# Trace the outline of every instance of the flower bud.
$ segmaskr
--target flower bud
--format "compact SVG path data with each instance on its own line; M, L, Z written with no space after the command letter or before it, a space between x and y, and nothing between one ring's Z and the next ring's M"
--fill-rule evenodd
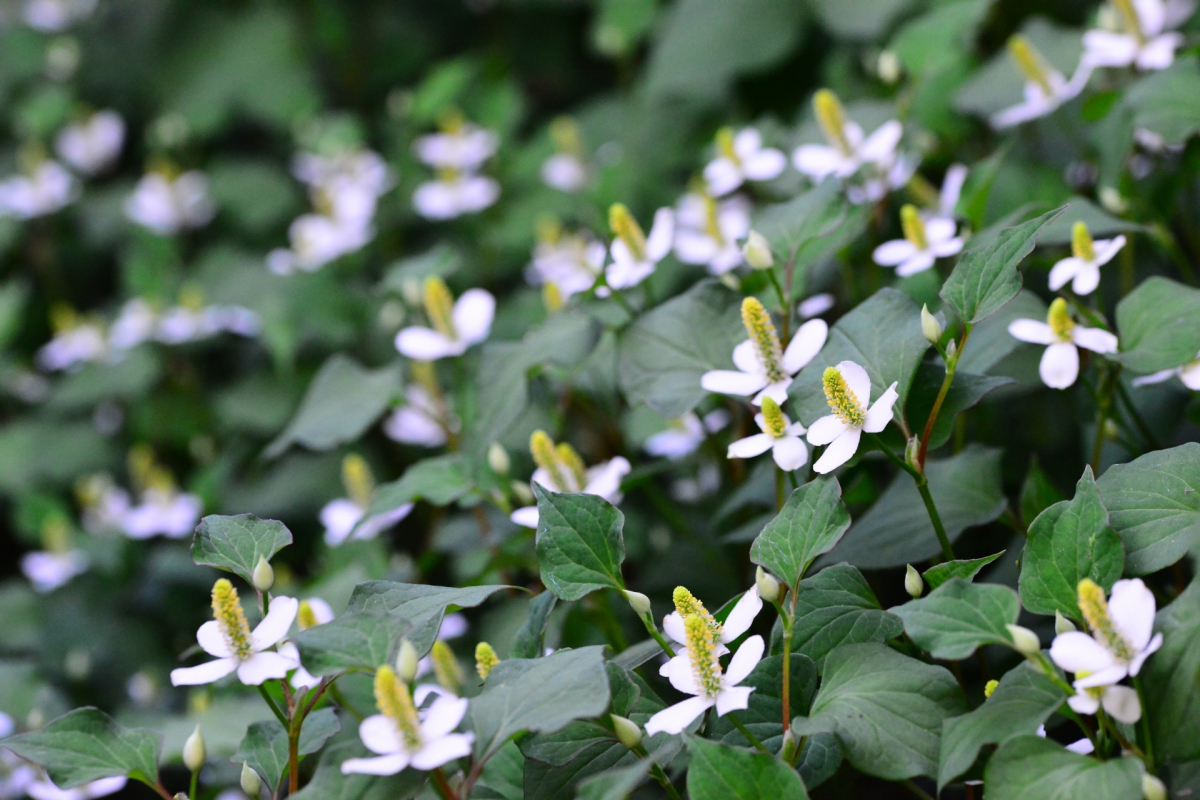
M759 596L765 602L773 603L778 601L781 593L779 581L769 574L759 565L756 570L756 585Z
M790 728L784 734L779 754L779 758L785 762L790 764L795 757L800 741L792 729Z
M1041 645L1037 634L1027 628L1018 625L1008 624L1006 627L1012 639L1014 649L1026 656L1034 656L1040 653L1041 649Z
M513 494L522 506L534 505L536 499L528 483L517 481L513 481L511 485Z
M898 82L902 74L902 64L897 54L890 50L884 50L879 55L876 64L877 73L882 81L887 84L892 85Z
M243 791L251 798L257 798L261 790L261 780L257 773L245 763L243 763L240 779L240 785Z
M1055 615L1055 628L1056 634L1062 634L1076 631L1077 629L1075 625L1068 619L1061 614L1061 612L1056 610Z
M623 593L632 608L640 617L651 613L652 609L651 603L649 599L646 595L639 592L624 590Z
M1122 214L1126 212L1129 207L1117 189L1111 186L1102 186L1098 193L1098 197L1103 207L1110 212L1116 214Z
M985 685L984 689L985 699L992 696L999 685L999 681L993 679L988 681Z
M610 718L612 722L617 739L625 746L630 749L638 747L642 741L642 732L640 728L636 723L629 719L615 714L610 714Z
M752 229L749 234L742 248L742 253L748 265L755 269L769 269L775 265L771 248L765 237L757 231Z
M182 753L185 766L192 772L197 772L203 767L206 761L206 749L200 726L198 724L192 733L185 742Z
M260 555L260 557L252 573L252 582L256 589L262 592L266 592L273 586L275 578L273 569L264 557Z
M500 476L507 475L511 467L511 460L505 448L498 442L492 442L488 449L487 456L488 463L493 472Z
M923 472L923 466L920 462L920 439L918 435L914 435L907 440L905 450L905 460L907 464L915 469L919 472Z
M189 800L188 794L185 792L180 792L175 794L172 800Z
M418 670L419 662L418 654L414 646L408 639L404 637L401 641L396 661L396 674L405 683L411 683L415 678Z
M944 328L934 315L929 312L927 305L923 305L921 311L921 325L922 331L926 339L932 344L937 344L940 340L944 332Z
M958 351L958 346L955 340L951 339L946 345L945 352L947 361L954 359Z
M1142 789L1145 800L1167 800L1168 794L1164 783L1158 778L1148 773L1142 774Z
M905 589L908 594L915 599L922 596L924 589L924 585L922 577L918 571L910 564L908 564L904 581Z

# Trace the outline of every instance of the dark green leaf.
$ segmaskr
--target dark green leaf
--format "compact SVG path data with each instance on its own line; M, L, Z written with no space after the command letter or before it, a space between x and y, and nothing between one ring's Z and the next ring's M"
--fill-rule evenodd
M979 647L986 644L1008 644L1012 641L1005 625L1015 624L1020 612L1020 602L1016 592L1009 587L993 584L974 584L959 578L952 578L924 597L890 609L903 620L905 631L916 644L938 659L961 660L971 655Z
M485 764L471 795L475 800L524 800L523 788L525 759L515 742L508 742Z
M1187 590L1157 614L1155 629L1164 635L1163 645L1146 663L1140 676L1146 704L1144 712L1150 723L1156 758L1162 760L1183 761L1200 759L1200 694L1197 690L1200 677L1200 583L1193 579Z
M613 769L592 776L580 782L576 796L578 800L625 800L645 779L653 762L648 759L640 760L629 766Z
M374 670L381 665L390 663L398 650L400 638L409 630L410 622L400 615L371 612L348 612L328 623L315 626L300 632L293 639L300 651L302 662L311 673L319 676L335 674L350 669Z
M1122 352L1117 357L1123 365L1136 372L1150 373L1179 366L1195 358L1200 349L1200 290L1160 276L1152 276L1141 283L1118 303L1116 314Z
M1126 95L1125 104L1133 110L1135 124L1161 136L1169 144L1183 145L1187 139L1200 129L1200 108L1190 100L1200 92L1200 63L1194 55L1177 60L1172 67L1151 74L1133 84Z
M797 586L814 559L832 549L850 526L850 515L841 500L841 486L834 477L816 479L793 491L782 510L763 530L755 540L751 548L751 561L764 567L789 587Z
M293 540L292 535L283 524L275 520L263 520L249 514L233 516L212 515L202 518L193 538L191 552L193 561L198 565L215 567L219 569L232 572L248 582L252 582L252 573L260 558L264 558L269 561L280 549L291 544Z
M335 740L324 751L312 779L297 794L290 796L297 800L390 800L413 797L425 783L428 773L407 769L394 776L374 776L358 774L343 775L340 768L342 763L348 759L370 757L374 755L363 746L356 733L342 741Z
M826 568L801 582L796 599L796 615L793 630L793 650L812 658L823 671L826 656L840 645L870 642L883 642L900 635L904 629L899 618L883 609L860 572L849 564L838 564Z
M928 569L922 574L931 589L936 589L951 578L959 578L969 581L973 579L983 567L989 564L1003 555L1005 551L1000 552L983 558L944 562Z
M536 540L536 551L542 583L559 598L565 600L577 600L595 590L606 588L623 589L620 567L625 555L622 531L625 515L601 497L585 494L562 494L550 492L535 484L533 488L538 499L539 519Z
M422 460L410 466L398 480L381 485L377 488L368 510L355 528L378 516L389 513L403 505L420 500L439 506L449 505L471 491L472 484L463 471L461 457L454 453Z
M1071 752L1058 743L1033 735L1008 740L990 759L985 775L989 800L1121 800L1138 800L1142 797L1141 784L1142 767L1136 758L1123 758L1101 761Z
M1042 299L1027 289L1023 289L1014 299L991 316L974 326L966 346L963 350L958 365L958 371L977 375L988 374L1010 354L1023 344L1008 332L1008 326L1015 319L1027 318L1039 320L1046 320L1047 306Z
M691 800L757 800L768 797L783 800L803 800L808 797L803 783L796 771L778 759L761 753L705 740L697 737L688 737L688 747L691 758L688 771L687 788Z
M1041 468L1035 455L1032 461L1020 494L1020 508L1022 519L1027 526L1033 522L1042 512L1051 506L1065 499Z
M777 263L786 263L793 253L814 239L828 236L844 221L846 214L846 204L840 186L836 180L830 179L787 202L766 206L754 216L754 228L768 240L774 252Z
M434 641L446 609L451 606L465 608L478 606L495 593L511 587L500 585L484 585L459 588L381 581L369 581L356 585L349 601L348 611L389 614L408 620L412 626L406 636L421 655L427 653Z
M68 789L79 784L107 777L126 776L154 784L158 781L157 763L162 740L161 735L151 730L123 727L99 709L84 706L58 718L38 730L3 740L2 746L44 768L53 782L61 788Z
M515 636L511 650L511 657L529 659L541 656L544 649L544 634L549 617L558 599L553 593L546 591L530 601L528 619Z
M232 759L236 763L247 763L274 792L281 782L289 766L288 733L276 718L252 724ZM302 756L317 752L329 738L339 732L341 726L333 709L322 709L311 713L305 720L298 743L298 754Z
M996 389L1015 382L1010 378L976 375L960 371L955 376L941 407L930 438L929 446L932 450L946 443L954 429L955 420L959 414L978 404L983 398ZM906 416L918 430L922 430L939 392L945 376L945 365L940 362L922 362L916 373L909 398Z

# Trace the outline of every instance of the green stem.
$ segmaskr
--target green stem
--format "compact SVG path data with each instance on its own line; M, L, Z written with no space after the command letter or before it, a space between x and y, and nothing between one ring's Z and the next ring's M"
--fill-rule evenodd
M640 744L631 749L639 758L651 761L650 773L661 786L671 800L681 800L680 795L673 785L669 778L659 765L651 759L643 744Z
M260 684L258 688L261 695L268 705L276 717L286 730L289 727L287 718L279 708L273 699L269 694L264 684Z
M782 510L784 503L785 490L784 483L784 477L783 470L776 466L775 473L776 505L777 513Z
M198 796L197 792L199 772L198 770L191 773L188 796L189 800L196 800Z
M932 796L930 795L922 789L910 779L905 779L902 782L906 789L922 800L933 800Z
M336 685L331 684L330 689L331 698L336 702L339 707L347 712L359 722L363 722L364 716L350 705L348 703Z
M635 310L623 296L619 290L612 290L611 297L629 314L631 318L635 318L636 314Z
M758 750L767 755L773 755L744 725L737 717L734 712L729 712L726 716L732 723L737 730Z
M953 356L946 360L946 369L944 379L926 422L920 444L917 462L923 468L925 463L927 451L934 426L955 376L957 365L972 329L968 322L964 327L962 338Z
M1123 402L1130 417L1146 442L1152 450L1161 449L1156 438L1148 426L1143 417L1134 404L1123 384L1119 380L1116 384L1117 397Z
M676 654L669 644L657 629L650 612L640 617L647 630L663 651L669 658L674 658Z
M794 617L790 615L783 619L784 630L783 647L782 692L782 710L783 716L782 729L785 734L789 731L791 714L790 709L790 661L792 640L794 629ZM793 599L799 586L792 589ZM794 615L794 603L792 603L792 612Z
M1043 674L1047 676L1068 697L1074 696L1076 690L1062 678L1041 652L1035 657L1030 658ZM1080 729L1092 743L1094 748L1099 745L1096 736L1092 731L1069 705L1064 705L1057 709L1059 713L1075 722Z
M773 287L779 300L782 325L782 336L781 338L782 346L786 348L790 338L790 310L788 301L785 295L784 290L775 274L774 268L770 268L767 272L769 280Z
M1140 705L1142 709L1142 715L1139 726L1141 730L1140 741L1145 757L1147 767L1152 773L1156 766L1151 730L1146 710L1147 708L1140 675L1133 678L1134 687L1137 692Z
M449 783L440 766L431 772L431 782L439 796L444 800L457 800L458 796Z
M912 476L923 501L940 544L944 558L948 561L957 560L936 506L929 489L925 475L902 459L887 447L877 434L869 433L867 435L884 453L890 460Z
M1117 382L1120 369L1119 365L1110 369L1105 380L1101 382L1097 399L1098 404L1096 437L1091 459L1091 468L1093 473L1098 473L1099 465L1105 436L1104 429L1111 412L1113 391Z

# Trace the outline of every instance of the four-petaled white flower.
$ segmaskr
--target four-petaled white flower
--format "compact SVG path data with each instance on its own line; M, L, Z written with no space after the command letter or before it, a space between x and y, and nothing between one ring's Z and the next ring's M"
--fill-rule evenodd
M171 484L147 487L141 498L141 503L132 507L123 515L120 524L125 535L132 539L145 539L162 534L168 538L179 538L192 535L203 508L203 502L197 495L180 492Z
M208 179L199 171L190 171L173 178L160 172L151 172L143 176L132 195L126 200L125 209L126 215L134 222L160 235L171 236L184 230L203 227L215 216L216 208L209 195Z
M299 604L295 598L281 596L272 598L266 616L253 631L249 628L237 592L227 579L219 579L214 585L212 595L214 619L203 624L197 632L197 640L202 649L217 659L194 667L171 670L171 681L174 686L212 683L236 671L240 681L247 685L259 685L269 679L282 678L299 664L292 658L270 649L283 640L296 617Z
M477 169L495 153L499 146L499 138L496 133L457 118L449 119L443 123L441 132L420 137L414 142L414 151L420 161L436 169L450 169L469 172Z
M876 433L882 431L893 418L893 407L898 398L897 383L893 383L874 404L870 404L871 382L864 368L853 361L843 361L833 367L827 368L823 375L823 388L828 404L834 413L817 419L808 430L808 442L814 446L829 445L813 467L818 474L826 474L848 461L856 452L863 432Z
M998 129L1010 127L1048 115L1079 94L1086 85L1093 67L1085 60L1081 62L1069 81L1058 71L1047 64L1041 56L1023 36L1017 35L1010 38L1008 44L1010 52L1027 79L1023 87L1024 98L1022 102L994 114L990 119L991 126Z
M801 437L808 430L799 422L791 422L776 402L769 397L763 397L762 411L754 417L762 432L733 442L728 447L727 454L729 458L752 458L770 449L777 467L786 471L794 471L808 462L808 450Z
M107 357L109 351L103 327L94 321L78 319L73 313L63 312L53 320L56 332L51 341L41 347L36 354L35 361L42 370L49 372L76 369L85 363L100 361Z
M1126 242L1125 235L1119 235L1113 239L1093 241L1085 223L1080 221L1073 226L1072 247L1072 256L1058 261L1051 270L1049 277L1049 288L1055 292L1071 281L1074 293L1081 296L1089 294L1097 288L1100 280L1100 267L1109 262L1122 248Z
M800 146L793 152L793 162L797 170L818 182L830 176L841 179L850 177L866 164L889 170L895 165L896 149L904 132L900 122L890 119L865 138L862 128L855 122L846 119L841 104L831 91L822 88L814 97L814 110L829 145L809 144Z
M644 448L649 455L678 459L690 454L700 447L709 433L714 433L724 428L730 421L729 413L723 409L717 409L704 416L703 420L694 413L690 412L671 422L667 429L653 435L647 439Z
M530 480L548 490L560 493L579 493L599 496L614 504L618 504L623 497L621 490L621 481L631 470L630 462L621 455L588 468L573 448L567 442L556 445L544 431L539 430L532 433L530 449L537 467ZM537 505L516 509L509 517L517 525L537 529L539 515Z
M764 307L756 298L750 297L743 301L742 312L743 322L751 338L734 347L732 359L738 370L715 370L704 373L701 380L702 387L711 392L743 396L754 395L752 402L760 406L764 397L769 397L777 403L785 403L788 389L796 373L812 360L824 345L828 334L828 326L823 320L815 319L804 323L796 332L786 350L781 350L779 339Z
M85 120L71 124L60 131L55 140L55 149L61 159L78 171L87 175L95 175L110 167L119 155L125 138L125 123L117 111L105 110L93 114Z
M436 769L446 763L470 754L474 733L453 733L466 713L468 702L434 686L424 685L416 688L415 696L410 696L408 689L389 666L382 666L376 671L375 686L376 703L381 713L368 717L360 724L359 733L363 744L377 757L349 759L341 763L341 773L348 774L393 775L408 767L424 771ZM431 692L438 696L427 709L417 710Z
M1194 7L1191 2L1164 2L1160 0L1117 0L1115 4L1124 30L1120 32L1097 29L1086 31L1083 37L1084 51L1082 59L1094 67L1127 67L1134 66L1143 71L1165 69L1173 64L1176 50L1184 41L1183 35L1172 30L1187 19Z
M448 442L448 428L455 431L458 421L450 419L444 402L423 386L413 382L404 388L406 404L396 407L383 423L383 432L391 439L397 442L431 448L441 447Z
M1035 344L1048 345L1039 364L1039 374L1046 385L1052 388L1065 389L1073 385L1078 376L1079 358L1077 346L1102 354L1116 353L1118 348L1118 338L1110 332L1095 328L1087 328L1071 320L1066 301L1058 297L1050 306L1047 322L1028 319L1016 319L1008 327L1009 333L1019 340Z
M901 219L905 238L886 242L878 246L873 253L873 260L881 266L896 267L896 274L900 277L907 277L927 270L934 266L937 258L955 255L963 249L964 240L956 234L956 224L952 218L938 217L923 221L913 205L904 205L901 210Z
M1094 715L1101 707L1110 716L1123 723L1134 724L1141 718L1141 706L1136 690L1130 687L1117 685L1104 685L1095 687L1077 689L1076 694L1068 699L1068 706L1079 714Z
M577 155L569 153L557 153L544 160L540 172L543 181L548 187L567 193L577 192L585 186L588 178L587 167Z
M42 593L48 593L70 581L74 577L87 571L91 561L85 551L78 549L60 551L50 550L29 552L21 558L21 570L32 584L35 591Z
M11 216L21 219L29 219L55 213L63 208L76 198L78 187L76 181L69 171L56 161L46 159L33 167L29 173L12 177L0 182L0 218Z
M498 150L499 138L495 133L466 122L455 115L444 120L441 133L420 137L413 145L418 159L435 168L438 173L437 179L421 184L413 194L413 205L421 215L433 220L443 220L483 210L494 203L500 194L500 186L494 179L476 174L476 170Z
M394 509L374 515L364 520L374 496L375 484L369 466L361 456L350 454L343 459L342 470L343 484L348 496L330 501L320 510L319 517L325 528L324 541L331 547L337 547L350 538L357 540L374 539L379 533L388 529L406 517L414 507L413 503L404 503Z
M1163 382L1177 375L1185 386L1194 391L1200 391L1200 353L1197 353L1196 358L1179 367L1164 370L1134 379L1131 385L1138 387Z
M728 644L734 642L748 630L763 607L756 585L743 594L722 623L716 621L701 602L684 587L680 586L673 591L673 599L676 609L663 617L663 631L677 645L675 658L660 667L659 675L669 677L671 663L688 657L689 648L685 618L694 615L698 616L707 623L712 633L716 655L721 656L730 652Z
M1163 635L1153 633L1156 604L1153 594L1140 579L1124 579L1116 582L1106 603L1103 589L1090 579L1085 579L1078 584L1078 604L1091 632L1071 631L1055 636L1049 655L1060 668L1076 674L1075 689L1082 690L1115 684L1127 676L1137 676L1145 660L1162 646Z
M674 251L678 259L685 263L706 265L711 274L720 275L730 271L743 262L743 255L737 240L745 238L750 231L750 207L745 198L737 197L719 202L709 196L693 192L683 195L676 216L677 228L674 241Z
M413 197L414 208L423 216L432 220L446 220L481 211L492 205L500 196L500 185L490 177L447 170L439 173L439 179L422 183L415 191Z
M661 208L656 211L650 232L647 237L624 205L614 204L610 209L610 226L614 235L610 248L611 263L607 266L605 272L607 284L611 289L626 289L637 285L654 273L657 265L670 251L674 237L675 219L674 212L669 208Z
M23 11L23 18L29 27L45 33L57 33L65 30L73 23L89 17L93 12L97 4L97 0L26 0Z
M483 289L470 289L455 301L444 283L437 277L426 278L424 296L426 312L432 327L412 326L403 329L395 336L395 347L402 354L417 361L432 361L451 356L460 356L470 347L485 340L489 334L495 311L495 298Z
M716 135L717 158L707 164L703 172L709 194L715 197L721 197L737 189L747 180L764 181L772 180L780 175L786 166L786 157L780 150L773 148L763 148L760 132L754 128L745 128L734 134L731 128L722 128Z
M532 261L526 273L527 281L536 284L554 284L564 300L576 294L590 290L604 271L607 248L600 242L587 234L562 235L556 225L539 235L539 241L535 247Z

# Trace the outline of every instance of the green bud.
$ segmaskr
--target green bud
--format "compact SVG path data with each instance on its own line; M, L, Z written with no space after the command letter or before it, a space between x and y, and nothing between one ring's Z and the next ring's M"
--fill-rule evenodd
M175 794L172 800L190 800L186 792L180 792Z
M921 323L922 331L926 339L932 344L937 344L940 340L944 332L944 328L934 315L929 312L927 305L923 305L921 311Z
M203 767L206 761L206 749L200 726L198 724L185 742L182 755L185 766L192 772L197 772Z
M651 613L652 609L651 603L649 599L646 595L639 592L625 590L623 593L632 608L640 617Z
M522 506L533 505L536 499L529 485L529 484L519 481L513 481L511 485L513 494Z
M1008 624L1006 627L1010 635L1014 649L1028 657L1035 656L1041 652L1041 645L1037 634L1027 628L1018 625Z
M642 743L642 732L640 728L636 723L629 719L615 714L610 714L610 718L612 722L617 739L625 746L630 749L637 747Z
M260 555L258 562L255 567L252 574L252 582L256 589L262 592L266 592L273 586L275 578L273 569L264 557Z
M498 442L492 442L487 453L488 464L497 475L507 475L511 467L511 460L505 448Z
M419 660L418 654L414 646L408 639L404 637L401 641L396 661L396 674L404 683L412 683L418 670Z
M779 755L780 759L789 764L795 757L800 741L791 728L784 734Z
M243 762L240 779L240 784L243 791L252 799L257 797L261 791L261 780L257 773L245 763Z
M1060 634L1077 631L1077 627L1068 619L1061 614L1061 612L1056 610L1055 615L1055 628L1056 634Z
M915 599L922 596L924 589L924 584L921 574L910 564L908 564L904 581L905 589L908 594Z
M779 581L769 574L760 565L756 569L756 585L759 596L763 601L773 603L779 600L781 593L781 587Z
M775 265L771 248L765 237L756 230L751 230L742 248L742 253L748 265L755 269L769 269Z
M914 435L907 440L905 450L905 462L915 469L919 472L923 472L923 467L920 461L920 439L918 435Z

